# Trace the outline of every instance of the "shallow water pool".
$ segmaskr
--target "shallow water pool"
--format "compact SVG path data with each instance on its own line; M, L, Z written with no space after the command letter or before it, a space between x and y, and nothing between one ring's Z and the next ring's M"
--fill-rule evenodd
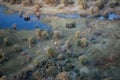
M12 25L15 24L16 24L18 30L24 30L22 29L27 30L31 30L35 29L35 26L38 26L38 28L46 30L51 30L51 27L45 23L40 22L40 18L39 20L35 15L31 14L33 15L30 15L30 20L29 21L25 21L23 17L20 17L18 13L17 12L12 14L9 14L5 13L6 8L2 7L0 7L0 29L11 28Z

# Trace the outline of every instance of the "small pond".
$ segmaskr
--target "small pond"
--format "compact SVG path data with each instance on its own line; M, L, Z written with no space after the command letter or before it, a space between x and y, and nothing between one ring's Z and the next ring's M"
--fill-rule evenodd
M51 27L50 26L46 24L41 22L40 19L38 19L35 15L31 14L33 15L30 15L30 19L31 20L27 21L22 17L19 16L18 12L10 14L5 13L5 9L7 8L1 7L0 8L0 29L8 28L12 28L10 27L14 24L16 24L18 30L24 30L22 29L27 30L31 30L35 29L35 25L36 26L41 29L50 30L51 30Z

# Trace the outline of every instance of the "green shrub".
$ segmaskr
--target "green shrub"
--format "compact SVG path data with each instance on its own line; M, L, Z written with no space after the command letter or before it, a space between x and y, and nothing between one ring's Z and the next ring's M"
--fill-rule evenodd
M37 72L36 70L33 74L33 77L37 80L43 80L43 78L38 69Z
M28 41L29 47L30 49L32 45L33 44L35 43L35 39L31 36L32 37L28 37Z
M16 44L16 45L13 46L13 52L16 52L14 53L19 52L22 50L20 46Z
M10 4L15 4L15 0L10 0Z
M75 42L76 46L82 47L86 47L88 44L88 42L86 38L84 37L80 38L82 39L77 39Z
M57 73L56 80L72 80L68 72L62 72L58 74Z
M92 15L96 13L97 15L99 12L99 8L95 6L93 7L91 7L90 10L90 14Z
M10 46L12 44L11 40L7 37L6 37L3 39L4 43L5 46Z
M4 53L2 49L0 49L0 62L2 62L3 61L5 57L4 58Z
M42 31L42 33L41 38L44 39L49 39L50 37L49 33L46 31Z
M102 9L104 6L104 0L97 0L95 4L95 6L99 8L100 9Z
M38 66L40 62L39 63L39 59L34 59L33 61L33 65L36 66Z
M41 38L42 34L42 30L38 29L37 28L36 33L37 38Z
M3 75L3 76L0 77L0 80L7 80L7 77Z
M78 39L74 42L77 42L75 43L77 47L78 45L80 48L81 45L81 41L82 40Z
M90 75L91 79L96 79L99 75L99 69L93 68L95 69L91 69L90 71Z
M86 38L84 37L82 37L80 41L82 47L86 47L88 44L88 42Z
M41 53L38 57L33 60L33 65L36 66L40 66L38 65L42 63L42 62L47 60L47 56L42 54Z
M54 57L56 54L56 52L54 48L48 48L46 51L48 57Z
M80 9L86 9L87 7L87 1L85 0L79 0L78 3L80 5Z
M88 57L85 55L80 56L78 57L80 64L85 65L88 61Z
M4 60L4 55L2 54L0 54L0 62Z
M62 37L62 33L61 32L56 30L57 31L52 32L55 34L53 35L56 40L60 39Z
M67 41L66 39L65 46L65 47L69 48L71 45L69 38Z
M76 40L80 38L80 33L81 35L80 31L76 31L74 35L74 39Z

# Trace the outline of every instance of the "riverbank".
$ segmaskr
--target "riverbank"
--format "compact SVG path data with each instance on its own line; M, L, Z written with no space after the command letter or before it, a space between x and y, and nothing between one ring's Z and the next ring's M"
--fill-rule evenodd
M120 7L118 6L117 6L113 8L109 7L109 5L108 4L113 2L111 1L109 1L107 5L106 3L104 7L102 10L97 10L91 14L91 10L92 6L87 7L89 8L84 9L80 9L80 5L77 4L77 1L75 1L74 5L64 6L60 4L56 6L53 6L45 4L45 2L37 0L35 0L33 5L31 6L25 6L21 4L12 4L0 1L0 5L1 4L5 6L11 10L15 11L19 11L22 10L26 12L28 14L36 13L34 11L34 9L37 9L35 7L39 5L43 7L41 7L37 10L40 11L41 14L49 14L47 13L52 14L64 13L73 14L73 13L85 15L88 14L92 15L96 14L94 15L99 14L104 14L106 12L110 13L113 12L119 15L120 15ZM88 3L87 1L88 5L92 5L95 4L95 1L88 1ZM35 4L36 3L38 4Z

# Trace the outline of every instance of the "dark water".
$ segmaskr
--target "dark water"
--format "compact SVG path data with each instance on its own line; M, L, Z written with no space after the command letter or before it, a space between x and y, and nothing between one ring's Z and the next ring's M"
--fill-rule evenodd
M109 13L108 16L108 18L106 18L103 16L98 17L98 19L103 20L105 19L110 20L115 20L120 19L120 15L118 15L114 13Z
M23 30L23 29L27 30L31 30L35 29L35 26L38 26L38 28L47 30L51 30L51 27L48 25L44 23L40 22L40 20L38 18L37 19L35 15L30 15L30 21L25 21L23 17L20 17L18 13L17 12L12 14L8 14L4 12L6 8L2 7L0 7L0 29L8 28L12 28L10 27L14 24L16 24L18 30Z

